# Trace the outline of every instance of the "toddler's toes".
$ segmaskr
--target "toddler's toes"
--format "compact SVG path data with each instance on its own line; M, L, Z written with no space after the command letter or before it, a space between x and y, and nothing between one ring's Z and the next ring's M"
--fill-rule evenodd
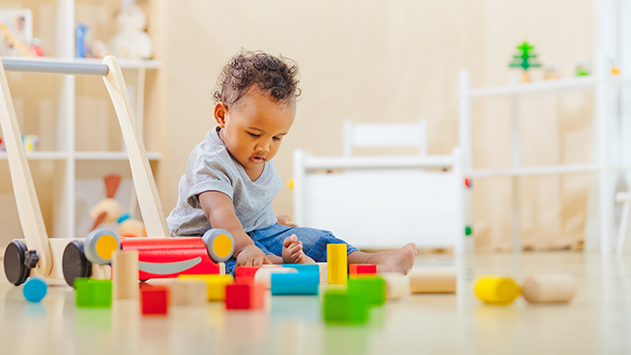
M292 235L286 238L285 239L283 243L283 247L288 248L291 244L296 242L297 240L297 236L294 234L292 234Z

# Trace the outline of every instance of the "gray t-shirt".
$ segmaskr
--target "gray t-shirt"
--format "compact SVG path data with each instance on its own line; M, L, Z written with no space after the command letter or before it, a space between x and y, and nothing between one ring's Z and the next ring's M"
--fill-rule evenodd
M167 223L173 236L200 236L210 229L211 225L200 205L199 194L208 191L219 191L229 196L233 202L236 214L246 233L270 227L275 224L277 220L272 206L272 201L280 189L282 182L272 161L266 162L261 176L255 181L251 181L240 163L232 158L219 136L220 127L218 126L208 132L205 139L194 148L187 163L186 172L180 179L178 188L179 198L176 206L167 219Z

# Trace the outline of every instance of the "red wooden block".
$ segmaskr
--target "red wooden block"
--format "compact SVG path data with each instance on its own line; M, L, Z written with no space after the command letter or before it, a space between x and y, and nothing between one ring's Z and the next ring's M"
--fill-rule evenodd
M141 310L143 315L165 315L168 313L169 299L169 289L165 286L143 286L140 288L141 298Z
M254 277L256 273L260 267L249 267L239 266L237 267L236 268L236 281L239 282L254 282Z
M226 300L225 298L226 309L261 309L264 305L264 296L265 288L263 283L254 283L238 282L226 286Z
M349 269L349 275L370 274L375 274L377 273L376 266L377 265L371 264L350 264Z

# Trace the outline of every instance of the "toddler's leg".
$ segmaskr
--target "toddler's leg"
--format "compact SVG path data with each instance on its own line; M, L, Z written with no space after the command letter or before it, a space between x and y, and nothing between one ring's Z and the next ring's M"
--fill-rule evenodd
M402 249L392 250L376 253L366 253L359 251L349 253L347 259L349 264L373 264L377 265L377 272L398 272L406 274L412 269L417 253L415 243L408 243Z
M326 252L328 244L347 244L347 260L349 264L376 264L378 272L389 272L393 271L407 274L412 267L416 257L416 245L413 243L409 243L400 249L376 253L368 253L362 252L327 231L309 228L292 228L292 232L298 236L298 241L303 242L303 250L307 256L318 262L327 262L327 257Z

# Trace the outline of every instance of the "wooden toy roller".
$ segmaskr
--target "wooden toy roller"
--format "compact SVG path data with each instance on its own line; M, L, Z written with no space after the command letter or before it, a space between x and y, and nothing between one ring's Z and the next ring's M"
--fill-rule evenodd
M144 247L133 243L128 246L139 251L139 260L143 261L146 255L153 259L153 263L170 264L170 270L180 269L179 273L186 272L181 263L201 262L207 259L205 273L219 273L219 268L210 258L218 262L226 260L232 255L234 243L229 233L216 234L210 248L198 248L200 242L207 245L201 238L177 238L179 243L184 243L178 248L160 246L161 241L172 241L164 213L142 139L138 129L127 90L118 61L110 55L100 63L65 62L1 58L0 73L0 127L3 133L14 192L24 239L14 239L5 250L4 263L5 274L8 280L15 285L21 285L32 274L43 277L48 281L73 283L76 277L89 277L92 269L90 261L84 251L84 239L77 239L73 237L49 239L39 204L8 85L5 71L69 75L101 76L114 106L129 159L134 186L148 238L143 238L142 242L149 243L152 247ZM92 254L103 260L110 259L113 252L120 249L124 250L128 239L119 239L111 232L94 230L101 234L102 239L97 238L94 247L97 252ZM201 254L194 257L194 261L180 260L185 249L190 249L192 245ZM151 273L152 277L172 277L176 274L158 266L154 270L161 270L162 274ZM156 255L163 255L162 260ZM165 251L170 248L172 253Z
M410 293L455 293L457 288L457 274L456 270L435 270L429 269L427 270L412 270L409 275L410 281Z
M522 284L522 294L527 301L533 303L560 303L569 302L575 296L577 289L576 281L572 275L568 274L545 274L541 275L530 275L525 278Z

